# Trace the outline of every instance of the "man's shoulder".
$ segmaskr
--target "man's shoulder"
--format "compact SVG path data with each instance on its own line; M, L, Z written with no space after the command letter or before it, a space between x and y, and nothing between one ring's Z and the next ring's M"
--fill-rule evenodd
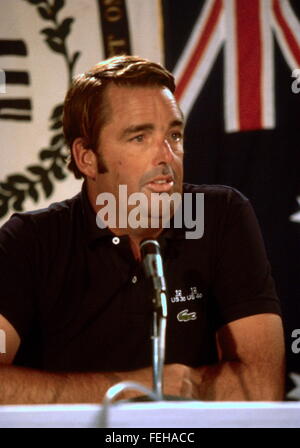
M57 202L51 203L48 207L31 211L28 211L21 214L23 217L37 222L49 219L54 218L60 219L60 217L67 216L76 210L81 207L81 194L79 191L74 197Z
M196 185L198 184L183 183L183 193L191 193L193 194L200 193L204 194L204 197L206 201L218 204L218 205L222 203L225 205L234 204L238 204L249 203L248 199L245 195L235 188L230 186L215 184L204 184Z
M30 211L14 213L6 223L1 227L1 232L11 231L13 233L17 232L18 233L22 232L31 233L49 231L57 226L69 225L73 218L81 212L81 192L74 196L74 197L50 204L49 207Z

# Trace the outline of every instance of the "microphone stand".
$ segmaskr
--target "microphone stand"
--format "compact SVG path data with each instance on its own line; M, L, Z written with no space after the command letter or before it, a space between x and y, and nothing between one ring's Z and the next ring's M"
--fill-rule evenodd
M163 268L163 264L158 241L153 239L147 239L142 241L140 245L146 276L152 280L153 292L153 296L152 300L153 306L152 344L153 389L154 394L155 393L159 400L163 400L163 372L165 356L166 324L167 326L167 306L166 285Z
M153 391L158 398L158 400L163 400L163 371L165 356L166 324L167 326L167 303L166 290L160 287L155 288L153 300L154 309L153 314L153 329L152 340L153 354L152 352L153 360Z
M108 411L109 407L115 398L122 392L129 389L136 390L144 393L150 400L159 401L164 400L163 387L163 372L165 356L166 327L167 323L167 305L166 284L163 271L163 265L161 256L159 243L155 240L144 240L141 244L141 250L145 252L144 264L146 275L152 279L154 295L152 300L153 304L152 348L153 389L152 391L138 383L130 381L124 381L116 384L107 390L103 400L103 408L100 420L100 427L108 428Z

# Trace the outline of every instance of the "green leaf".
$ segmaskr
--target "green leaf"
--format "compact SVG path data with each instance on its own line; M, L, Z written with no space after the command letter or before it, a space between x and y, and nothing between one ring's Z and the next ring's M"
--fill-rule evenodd
M1 193L0 194L0 204L4 203L3 202L3 201L6 202L8 198L8 196Z
M35 201L33 202L37 202L39 198L38 192L34 184L31 184L28 190L28 195Z
M40 6L39 8L38 6L38 11L41 17L46 20L51 20L53 19L53 15L52 12L45 8Z
M21 192L18 192L17 198L15 202L13 202L12 207L17 211L23 211L23 206L22 206L25 199L25 193L23 191L19 191Z
M46 198L48 198L51 194L53 190L53 186L48 177L48 173L44 173L46 174L41 178L41 182Z
M0 207L0 218L4 217L7 214L8 210L8 205L7 201L5 202L3 202Z
M53 9L56 14L60 9L62 9L64 5L64 0L54 0Z
M58 36L57 31L56 29L50 28L45 28L40 31L41 34L44 34L49 38L57 37Z
M78 51L74 53L70 66L71 66L71 72L73 72L75 64L77 60L81 53L81 52Z
M55 146L59 141L63 141L64 137L64 136L61 132L60 134L56 134L51 140L51 146Z
M17 175L11 175L7 177L8 182L11 183L29 183L29 179L26 177L25 176L16 174Z
M50 129L53 130L60 129L62 126L62 121L56 121L51 127Z
M58 53L65 54L65 47L63 43L57 42L50 38L47 38L46 41L50 48L54 51Z
M59 165L55 164L52 167L52 171L57 180L62 180L66 178L66 176L63 171L61 167Z
M58 35L63 39L70 33L71 28L71 24L74 22L74 18L68 17L69 18L65 18L57 30Z
M51 118L52 119L56 118L61 117L61 116L63 112L63 106L64 105L61 104L57 105L54 109L52 113Z
M33 166L29 166L28 165L27 170L36 175L42 176L45 175L46 170L41 166L35 165L31 165Z
M16 190L16 188L12 185L8 183L1 182L0 185L0 186L3 190L11 192L15 192Z
M45 149L41 151L39 155L40 159L43 160L50 159L54 157L54 151L46 149Z

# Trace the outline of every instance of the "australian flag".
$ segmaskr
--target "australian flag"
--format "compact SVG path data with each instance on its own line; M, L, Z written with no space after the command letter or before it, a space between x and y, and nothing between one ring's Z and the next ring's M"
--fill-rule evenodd
M163 0L165 55L166 66L175 74L177 82L177 98L187 118L186 139L185 180L194 183L222 184L235 187L249 198L256 212L263 234L277 289L282 305L286 339L287 371L300 372L300 354L292 352L293 331L300 328L300 118L300 2L296 0L218 0Z

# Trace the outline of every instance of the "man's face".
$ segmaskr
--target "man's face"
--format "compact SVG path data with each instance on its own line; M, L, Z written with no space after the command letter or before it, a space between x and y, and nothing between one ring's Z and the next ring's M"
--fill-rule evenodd
M162 87L122 87L111 85L106 90L106 98L109 108L109 118L107 124L102 129L100 134L98 152L101 156L108 171L104 173L98 173L96 179L96 186L97 194L104 192L113 193L118 201L118 192L119 185L126 185L128 196L133 193L140 192L145 194L150 201L151 193L161 193L166 192L170 194L182 191L183 172L183 121L181 113L173 96L169 89Z

